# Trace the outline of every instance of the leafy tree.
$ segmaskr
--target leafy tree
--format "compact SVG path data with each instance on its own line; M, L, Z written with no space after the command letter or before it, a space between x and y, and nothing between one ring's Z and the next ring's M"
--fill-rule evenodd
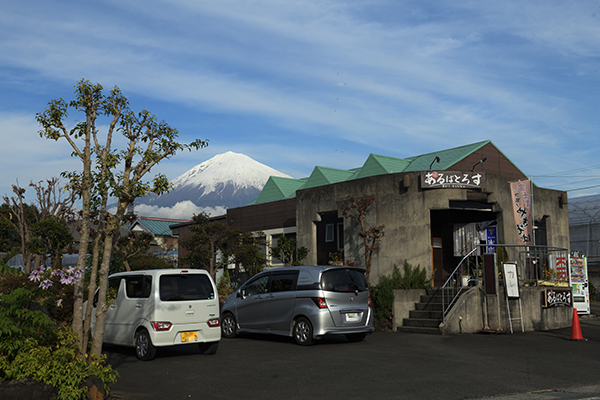
M361 198L350 196L342 211L342 215L346 218L353 219L359 223L360 229L357 235L363 240L364 248L364 256L367 282L369 282L373 253L380 249L379 244L385 234L384 230L386 226L382 224L378 226L368 227L366 223L366 218L370 207L376 202L376 197L372 194Z
M61 268L61 263L63 251L67 246L73 242L73 236L65 220L58 217L51 217L40 221L32 225L31 230L32 239L27 243L27 247L31 252L42 255L50 255L51 263L54 268Z
M309 249L303 246L299 248L297 248L296 240L292 238L288 238L284 235L282 235L277 239L277 243L275 246L271 246L270 251L271 256L281 260L285 266L302 265L302 261L308 256Z
M83 164L82 171L64 174L70 178L70 184L82 198L81 236L77 268L82 271L85 267L89 244L92 218L98 216L98 234L94 241L92 268L85 322L83 322L83 280L75 289L73 327L81 341L81 348L85 349L88 327L95 288L96 274L99 282L98 303L91 353L99 355L101 351L106 313L105 305L108 286L108 276L114 243L128 206L137 198L152 192L159 194L169 189L167 177L158 174L149 183L143 179L157 164L183 150L199 149L208 145L206 141L197 140L188 144L178 143L178 131L145 110L136 113L131 110L127 99L116 86L106 95L101 84L93 84L86 80L81 80L75 86L75 100L68 103L61 99L50 101L46 110L35 117L41 126L40 135L53 140L65 139L71 146L74 154ZM67 129L66 124L69 108L84 113L86 121L78 122L72 129ZM121 133L127 143L121 151L114 150L112 146L115 131ZM116 199L116 211L112 214L105 211L109 196ZM108 127L102 144L97 127L101 124ZM103 115L108 121L99 120Z
M179 240L179 245L188 250L188 254L182 258L183 263L192 267L206 269L211 275L214 280L216 280L216 273L219 266L227 264L229 252L226 248L228 243L235 240L236 232L226 224L218 221L211 221L207 213L194 214L192 219L195 223L189 228L193 235ZM223 256L219 264L217 256L220 251Z
M97 135L96 121L100 114L109 117L108 129L110 138L128 102L119 97L120 92L116 91L107 97L103 93L103 87L99 84L92 84L88 81L82 80L75 85L75 99L68 103L61 98L49 101L47 110L36 115L36 119L42 128L39 132L40 136L57 141L63 138L69 143L73 150L72 154L80 159L82 163L82 172L64 173L71 180L71 186L82 199L82 209L81 214L79 254L77 269L84 272L87 257L90 238L90 224L91 220L93 179L92 170L92 146L99 143ZM74 302L73 329L80 339L84 337L82 324L83 318L83 280L75 285ZM68 116L69 108L83 112L85 116L85 121L77 122L73 128L67 129L64 121ZM90 281L95 284L95 278Z
M128 261L133 257L147 252L150 248L153 237L149 232L136 232L130 231L126 236L122 236L117 239L114 247L116 254L120 256L126 270L126 271L132 271Z
M256 235L250 232L242 231L238 231L237 244L233 252L233 260L236 266L236 272L239 272L239 266L243 265L246 272L248 272L250 276L252 276L262 271L266 263L266 256L261 250L262 246L264 246L264 235L258 234Z

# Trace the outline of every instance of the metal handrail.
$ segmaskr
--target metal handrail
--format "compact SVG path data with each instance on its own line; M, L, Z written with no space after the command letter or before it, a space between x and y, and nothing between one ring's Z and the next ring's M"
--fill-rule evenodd
M455 269L450 275L444 284L441 289L442 293L442 308L443 316L442 321L445 322L446 315L449 310L459 296L462 289L461 275L455 277L461 268L464 261L469 257L477 250L478 246L475 246L469 253L462 258L458 265ZM455 290L456 292L450 301L447 307L445 306L446 294L446 290L449 290L449 283L455 283L460 281L460 290Z
M568 255L568 249L554 246L538 245L493 244L478 244L467 254L463 257L455 269L450 275L444 284L441 289L442 299L442 311L443 315L442 320L445 323L447 314L460 295L464 287L461 279L462 275L462 269L466 260L474 255L475 251L479 248L520 248L524 249L526 254L536 256L547 254L551 252L559 252ZM533 280L537 281L540 280L539 272L536 268L534 277L528 277L520 274L519 281ZM478 284L479 278L479 263L475 262L475 280Z

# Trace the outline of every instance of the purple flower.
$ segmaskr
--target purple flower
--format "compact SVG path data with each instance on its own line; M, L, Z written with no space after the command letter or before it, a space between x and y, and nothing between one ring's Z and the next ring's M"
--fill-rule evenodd
M62 303L63 299L59 299L57 302L57 307L62 307Z
M71 285L75 283L75 280L73 276L67 275L62 275L60 279L60 283L63 284L67 285Z
M40 280L41 278L41 273L37 268L30 273L29 279L36 282Z
M51 285L52 287L52 281L48 279L46 279L40 283L39 287L43 289L48 289Z

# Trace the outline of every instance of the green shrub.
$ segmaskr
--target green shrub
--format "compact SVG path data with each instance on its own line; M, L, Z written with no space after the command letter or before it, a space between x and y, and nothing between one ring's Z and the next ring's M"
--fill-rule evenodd
M391 276L382 276L377 285L370 285L370 294L376 322L387 321L391 322L393 315L394 289L425 289L431 287L432 278L428 278L427 270L418 266L414 267L405 260L403 267L405 274L401 274L397 265L394 266Z
M54 299L49 291L40 289L31 282L20 278L3 276L0 281L2 290L13 287L12 291L0 293L0 381L28 378L55 386L58 390L58 399L87 399L87 388L84 380L90 376L97 376L104 384L106 391L110 383L114 383L117 372L110 367L104 364L104 359L87 360L81 353L74 333L70 327L60 325L53 321L47 308L43 306L44 300Z
M34 339L29 339L19 353L11 361L8 357L0 356L0 379L5 380L15 380L27 378L54 386L58 389L58 399L65 400L87 399L88 395L85 380L91 376L97 376L103 383L107 393L109 384L114 383L118 374L111 366L104 364L105 355L100 359L95 359L90 362L79 352L76 335L69 327L63 327L58 330L57 341L51 345L41 345Z
M10 360L20 353L24 347L28 346L28 340L34 340L43 344L51 344L55 339L55 324L47 313L40 304L35 290L20 287L7 294L0 294L0 356L6 356Z

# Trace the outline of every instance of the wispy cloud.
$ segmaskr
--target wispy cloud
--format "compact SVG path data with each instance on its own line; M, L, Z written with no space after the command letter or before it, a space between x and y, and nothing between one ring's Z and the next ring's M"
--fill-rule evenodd
M296 177L307 176L315 165L349 168L360 165L370 152L399 157L410 156L491 138L524 172L534 174L592 163L598 150L597 88L600 83L600 7L596 1L566 2L557 0L520 2L440 1L434 3L382 0L370 2L350 0L281 2L272 0L201 2L189 0L109 1L92 3L35 1L6 3L0 21L0 91L14 94L11 99L0 99L0 137L15 150L1 149L7 177L0 184L4 192L15 177L38 176L75 167L66 145L36 139L34 115L53 97L71 98L73 85L81 78L121 87L136 109L147 108L180 130L182 140L211 139L209 148L193 153L183 153L162 164L159 171L172 178L214 155L232 149ZM27 140L15 141L10 132L17 131ZM28 167L15 167L26 160Z

